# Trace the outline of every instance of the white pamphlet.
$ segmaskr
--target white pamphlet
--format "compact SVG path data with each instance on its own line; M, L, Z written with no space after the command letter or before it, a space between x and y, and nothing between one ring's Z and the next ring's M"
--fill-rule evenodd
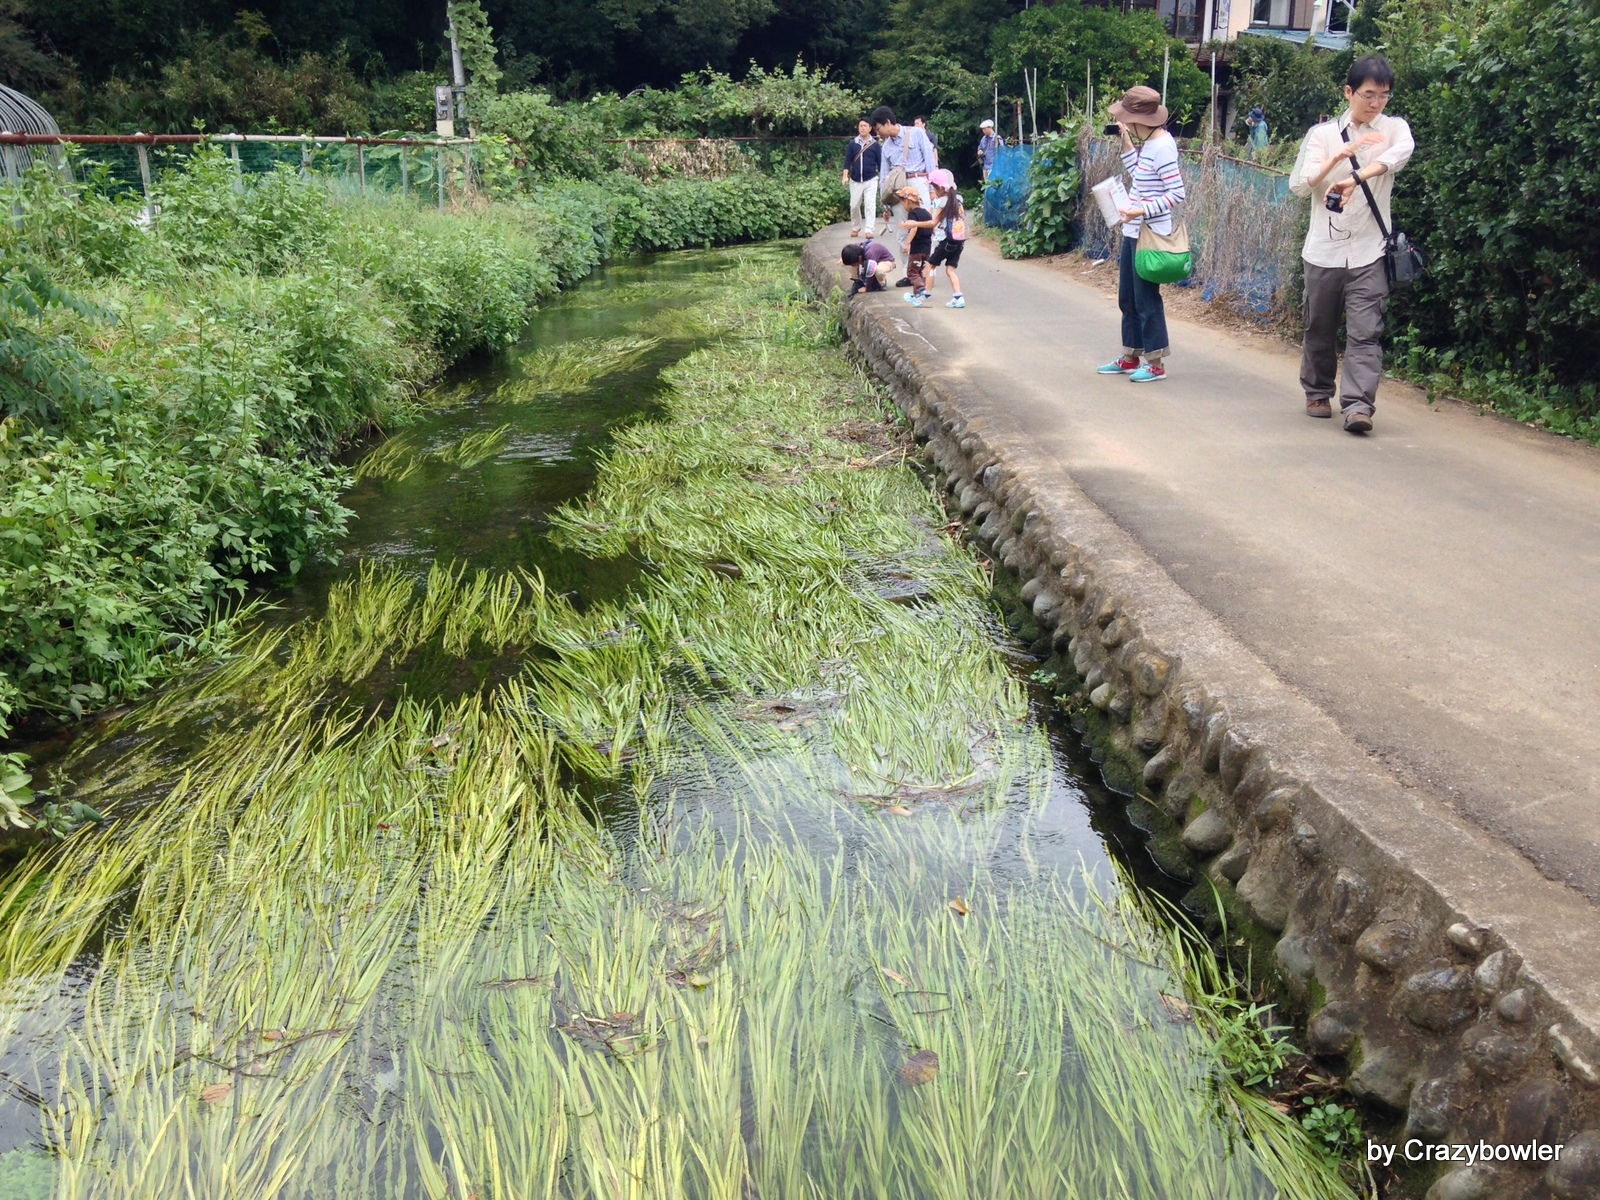
M1106 225L1113 228L1122 222L1121 210L1130 207L1130 199L1120 176L1113 175L1093 186L1091 190L1098 204L1101 215Z

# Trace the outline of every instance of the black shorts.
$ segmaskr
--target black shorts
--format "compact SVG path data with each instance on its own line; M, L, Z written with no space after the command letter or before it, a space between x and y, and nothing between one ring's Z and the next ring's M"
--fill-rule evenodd
M964 240L947 239L942 241L935 247L929 260L929 266L934 267L945 265L954 268L958 267L965 244Z

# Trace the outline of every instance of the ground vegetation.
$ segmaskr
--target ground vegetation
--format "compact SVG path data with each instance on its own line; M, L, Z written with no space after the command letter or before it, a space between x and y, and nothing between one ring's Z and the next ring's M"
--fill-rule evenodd
M123 823L116 837L85 831L12 872L1 891L0 990L32 1024L0 1023L0 1044L37 1096L40 1145L5 1166L61 1196L172 1194L615 1196L1142 1196L1348 1200L1350 1193L1294 1120L1240 1080L1272 1045L1216 959L1182 922L1137 903L1113 875L1040 863L1056 827L1039 817L1051 782L1049 743L998 643L984 567L952 539L879 389L838 354L838 316L757 258L696 305L715 341L668 371L659 417L620 430L592 491L557 514L556 538L592 556L641 555L652 568L624 598L579 607L531 574L438 565L422 579L372 566L334 588L322 618L237 638L227 666L170 692L135 718L146 741L104 761L93 786ZM458 658L511 657L512 674L461 696L354 690L425 646ZM591 819L595 796L637 818L608 828Z
M158 176L156 220L131 196L112 198L106 176L80 164L73 189L42 170L9 196L23 216L1 230L0 351L0 724L23 714L74 716L135 692L211 646L218 620L264 579L292 575L328 549L346 526L339 495L350 479L336 458L353 439L408 422L417 388L455 359L514 342L531 307L615 254L805 234L835 215L839 197L817 184L748 172L723 180L517 182L498 202L446 214L393 198L344 198L287 168L243 179L221 150L196 153Z

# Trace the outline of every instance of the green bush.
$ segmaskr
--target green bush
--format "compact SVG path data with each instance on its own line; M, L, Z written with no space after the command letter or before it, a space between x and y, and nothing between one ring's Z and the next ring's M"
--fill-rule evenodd
M1238 39L1236 69L1239 80L1238 122L1233 132L1241 141L1249 137L1244 115L1258 103L1266 113L1273 142L1297 147L1305 132L1324 116L1341 112L1344 106L1342 86L1351 59L1349 54L1330 54L1310 46L1295 46L1272 38L1252 37Z
M845 215L841 190L834 176L778 177L749 172L718 180L678 179L647 185L627 176L615 176L608 191L615 206L613 237L616 248L637 251L667 250L691 246L744 242L807 234Z
M585 227L574 204L547 216L538 198L461 218L395 202L336 202L327 190L290 172L238 181L226 157L203 151L160 178L161 216L153 232L138 228L135 209L85 188L63 199L57 180L38 175L17 195L25 220L0 231L5 284L0 296L0 581L0 727L12 708L76 714L148 685L203 643L211 620L259 575L298 571L339 537L348 515L338 499L349 478L330 461L341 445L364 429L407 420L413 389L446 360L513 342L533 304L599 261L597 222Z
M1082 105L1086 70L1092 67L1095 95L1107 103L1132 85L1161 86L1164 54L1168 63L1167 102L1176 127L1197 118L1210 98L1210 86L1184 42L1170 37L1161 16L1154 12L1123 13L1115 9L1083 7L1079 0L1067 0L1050 6L1037 5L1002 22L994 32L994 71L1003 89L1021 95L1023 69L1040 70L1040 127L1045 125L1044 114L1065 114Z
M1519 415L1554 404L1593 436L1598 418L1595 348L1600 335L1600 133L1582 101L1600 89L1600 7L1595 0L1508 0L1482 10L1481 26L1454 29L1456 36L1405 49L1395 107L1412 122L1419 150L1396 190L1397 222L1416 237L1431 259L1426 285L1399 305L1398 314L1410 322L1420 362L1440 370L1503 374L1524 381L1526 401L1511 406ZM1406 6L1384 17L1385 32L1403 32Z
M80 165L72 190L42 171L0 201L21 206L23 221L0 224L0 730L20 711L78 714L146 687L210 644L218 618L259 577L296 572L330 548L350 514L338 503L349 473L332 464L338 449L364 430L406 422L415 389L450 360L511 345L534 304L584 276L612 254L807 234L841 214L841 194L834 176L740 174L720 180L677 179L651 186L624 174L548 183L457 217L393 199L343 200L291 170L240 180L228 158L208 148L161 173L155 228L142 227L140 204L103 195L104 174Z
M1029 192L1020 228L1003 234L1001 246L1003 256L1015 258L1061 253L1071 248L1073 236L1073 222L1081 192L1082 179L1079 164L1079 137L1082 122L1065 122L1063 133L1046 135L1035 145L1028 169Z

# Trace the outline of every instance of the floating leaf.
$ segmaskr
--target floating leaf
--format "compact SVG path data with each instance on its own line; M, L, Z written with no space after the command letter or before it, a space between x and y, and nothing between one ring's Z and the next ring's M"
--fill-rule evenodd
M901 1081L909 1086L919 1086L933 1081L936 1076L939 1065L939 1057L935 1051L923 1049L910 1056L900 1069L899 1074Z
M1181 998L1169 995L1165 993L1160 993L1159 997L1163 1007L1166 1011L1169 1019L1175 1022L1187 1022L1193 1020L1191 1007L1188 1002Z
M231 1082L220 1082L208 1086L201 1091L200 1098L206 1104L215 1105L226 1099L231 1093L235 1084Z

